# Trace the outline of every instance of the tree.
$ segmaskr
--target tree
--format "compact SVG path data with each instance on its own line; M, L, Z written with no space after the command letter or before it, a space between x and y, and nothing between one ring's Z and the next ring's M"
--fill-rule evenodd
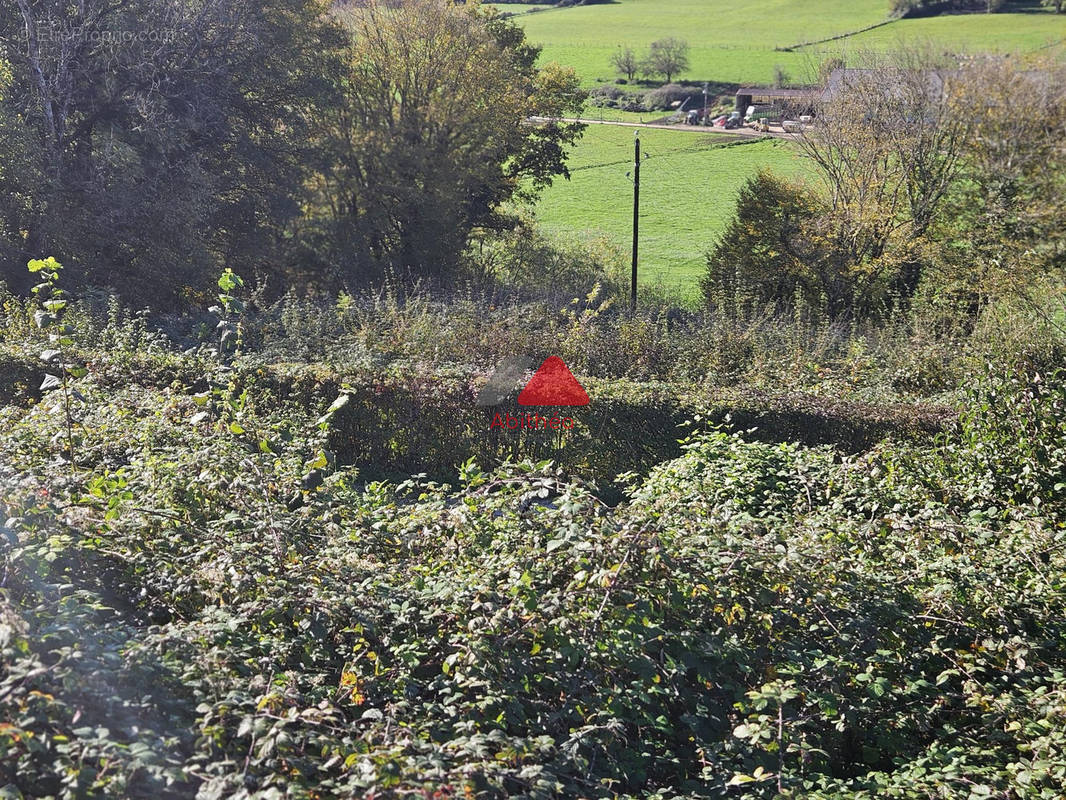
M959 180L948 195L943 236L956 243L946 254L939 266L970 298L977 307L996 294L1013 291L1054 268L1066 265L1063 231L1066 227L1066 212L1060 199L1066 194L1066 151L1061 144L1066 140L1066 76L1061 65L1050 59L1020 66L1007 59L975 57L963 63L954 102L960 115L965 115L970 130Z
M737 247L731 257L765 239L776 253L789 253L807 266L804 286L818 286L830 315L875 313L890 294L908 302L930 272L945 284L980 286L966 302L974 310L992 292L991 281L1007 284L1064 262L1061 240L1066 218L1060 199L1066 191L1066 94L1061 66L1053 63L1018 65L1004 58L980 57L945 63L920 52L908 52L837 75L816 104L815 120L799 139L799 146L823 183L822 208L809 216L783 250L773 226L761 223L752 229L752 241ZM771 203L783 203L781 192L761 187Z
M338 281L362 280L392 269L445 280L453 273L473 228L504 226L500 205L517 196L532 196L559 175L566 175L565 148L577 139L584 127L561 119L579 112L586 98L573 71L552 64L536 70L537 49L528 45L520 28L477 5L456 5L446 0L410 0L398 6L372 0L347 12L345 19L352 35L343 100L321 118L327 156L314 180L315 204L303 234L310 256L335 267ZM531 115L547 119L537 124L526 123Z
M1066 8L1066 0L1041 0L1041 4L1045 7L1051 8L1056 13L1062 13Z
M884 274L856 263L851 252L849 231L843 226L822 197L808 185L788 181L762 170L740 189L734 218L707 258L707 271L700 284L706 302L720 314L742 319L769 307L779 313L797 311L797 303L806 310L833 318L870 316L883 308L889 284Z
M653 42L650 46L649 52L644 62L644 71L650 75L664 75L666 83L670 83L673 77L689 68L689 44L685 40L673 37L669 37Z
M848 71L817 106L814 125L800 138L800 150L814 165L826 188L829 206L846 236L853 264L877 264L879 269L897 269L900 291L908 296L914 292L919 279L920 265L904 253L931 229L948 191L959 174L970 128L964 108L953 102L959 75L919 53L898 54L894 61L873 64L867 69Z
M611 60L612 65L618 73L626 75L627 80L632 81L634 77L640 69L640 62L632 48L620 46L618 50L612 55Z
M14 114L0 112L0 279L9 289L18 291L27 289L30 285L25 268L17 268L23 255L23 226L31 214L31 188L39 183L40 176L33 172L39 161L32 157L26 128ZM0 57L0 111L8 104L13 74L9 64Z
M816 196L804 187L786 181L762 169L740 188L734 218L707 258L707 272L701 282L701 289L708 304L731 316L741 317L768 303L777 305L779 310L792 301L797 288L802 286L804 266L793 249L793 243L806 222L821 210Z
M321 0L127 0L118 3L107 0L1 0L0 39L21 43L10 51L13 84L3 101L1 126L24 128L20 160L5 178L18 191L1 199L7 248L16 254L4 267L10 270L40 252L56 253L80 281L112 286L136 301L168 302L201 288L222 262L246 271L263 266L282 269L275 245L301 206L300 195L310 161L310 132L320 105L330 105L336 78L330 71L345 40Z

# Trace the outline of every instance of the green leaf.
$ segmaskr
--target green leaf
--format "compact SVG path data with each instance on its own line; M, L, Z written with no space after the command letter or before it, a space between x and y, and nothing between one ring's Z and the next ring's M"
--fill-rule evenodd
M53 256L46 259L34 259L29 261L27 265L28 269L31 273L35 273L47 270L54 272L59 270L63 267Z
M224 292L228 292L239 286L243 286L243 282L237 274L233 273L231 269L227 268L222 274L218 280L218 285Z
M748 783L755 782L755 779L748 775L737 773L728 781L727 785L740 785Z
M242 434L246 432L245 429L237 422L235 421L230 423L229 428L230 432L238 435Z
M338 396L333 402L322 416L318 419L316 423L319 427L323 427L327 425L334 414L348 404L350 400L350 395L345 393Z

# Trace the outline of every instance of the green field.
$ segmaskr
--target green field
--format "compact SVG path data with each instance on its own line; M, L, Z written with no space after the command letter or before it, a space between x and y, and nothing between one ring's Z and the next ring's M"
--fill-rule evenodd
M794 82L805 82L815 75L818 63L828 55L865 48L883 48L901 41L929 41L959 49L975 49L1014 52L1030 51L1066 38L1066 16L1040 12L960 15L898 21L842 41L787 53L774 50L855 31L887 19L888 0L820 0L816 3L787 0L752 0L742 3L719 0L618 0L614 3L545 10L517 16L532 41L544 46L544 58L573 66L588 84L613 77L609 56L622 43L641 51L653 40L668 36L682 36L691 44L691 68L682 78L742 83L763 83L773 78L775 67L781 67ZM495 4L509 11L520 13L529 6Z
M641 278L644 283L658 283L692 293L704 264L704 254L732 217L737 190L745 180L763 166L785 174L802 171L803 165L792 146L782 140L741 140L721 134L646 129L641 131L642 149L650 155L641 168ZM547 232L566 237L604 235L621 247L628 248L631 240L632 206L632 184L627 174L632 168L634 128L592 124L570 158L571 181L560 180L545 192L536 209L537 217Z
M1003 13L942 16L922 19L903 20L848 38L848 47L853 50L890 50L905 42L931 42L937 45L963 51L1017 52L1032 52L1053 44L1062 44L1066 36L1066 16L1047 13Z
M524 13L529 6L495 4L517 15L530 40L544 46L544 58L575 67L587 85L612 77L610 55L622 42L640 51L654 39L681 35L691 44L691 68L682 78L743 83L764 83L781 67L795 82L811 82L822 59L845 52L884 51L910 41L961 50L1030 52L1066 39L1066 17L1043 12L959 15L896 21L836 42L812 45L789 53L774 49L846 33L886 20L888 0L820 0L816 4L784 0L751 0L745 4L718 0L618 0L612 3ZM781 142L764 142L713 150L705 144L722 140L697 134L657 130L644 132L646 147L658 156L644 174L643 280L692 289L702 268L704 253L729 220L738 186L762 165L783 172L800 169L796 156ZM625 175L632 145L632 129L592 125L572 156L573 180L559 183L544 194L536 212L546 230L557 235L605 235L620 245L629 246L631 185ZM590 107L585 115L590 119L647 122L662 116L661 112L634 113Z

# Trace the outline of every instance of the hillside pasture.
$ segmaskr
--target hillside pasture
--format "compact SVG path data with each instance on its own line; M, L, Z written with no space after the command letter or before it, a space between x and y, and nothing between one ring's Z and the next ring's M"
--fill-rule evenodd
M884 0L823 0L815 5L784 0L755 0L736 4L725 0L620 0L612 3L528 12L529 6L514 4L494 4L516 15L531 41L544 46L543 59L573 66L588 84L615 78L609 57L622 44L641 52L655 39L680 35L691 44L690 68L681 79L763 84L772 81L779 67L793 84L812 80L822 59L867 49L886 49L902 42L923 42L962 51L1029 52L1066 39L1066 17L1035 9L1026 13L954 15L892 21L868 31L849 35L888 20L889 3Z
M797 174L805 168L793 146L786 141L677 130L640 129L643 151L648 157L642 164L641 193L640 281L693 296L704 262L704 254L727 225L733 211L736 193L745 180L763 167L784 174ZM604 236L622 248L628 248L631 240L633 187L628 173L632 171L634 127L591 124L569 160L571 180L559 180L543 194L535 212L546 232L563 238Z

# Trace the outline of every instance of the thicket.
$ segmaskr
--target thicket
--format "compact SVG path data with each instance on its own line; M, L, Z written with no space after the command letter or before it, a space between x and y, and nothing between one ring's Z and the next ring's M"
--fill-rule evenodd
M1008 0L892 0L891 16L903 18L936 15L946 13L975 12L992 13L1002 10L1009 5ZM1050 6L1054 1L1041 3Z
M687 109L702 108L703 98L703 84L687 84L671 83L650 89L629 87L623 82L602 84L589 90L589 104L594 106L618 108L629 111L648 111L663 110L667 111L676 109L675 103L686 103ZM728 94L730 87L724 84L711 83L709 87L708 101L712 107L717 107L724 93Z
M830 447L758 441L698 423L685 437L681 456L623 480L626 496L613 508L586 482L545 462L485 468L466 461L444 485L424 477L384 484L343 463L331 443L360 389L343 387L315 402L280 394L220 338L195 356L171 353L135 319L109 326L111 336L136 343L128 356L99 354L78 382L76 463L66 454L60 399L16 393L0 411L1 570L0 779L9 795L70 797L555 796L616 797L1056 797L1066 778L1066 633L1061 612L1066 590L1066 384L1061 373L994 368L978 376L961 401L959 420L934 441L886 442L848 457ZM242 348L253 348L254 332L232 301L241 287L227 278L218 312ZM122 360L155 350L159 377Z

